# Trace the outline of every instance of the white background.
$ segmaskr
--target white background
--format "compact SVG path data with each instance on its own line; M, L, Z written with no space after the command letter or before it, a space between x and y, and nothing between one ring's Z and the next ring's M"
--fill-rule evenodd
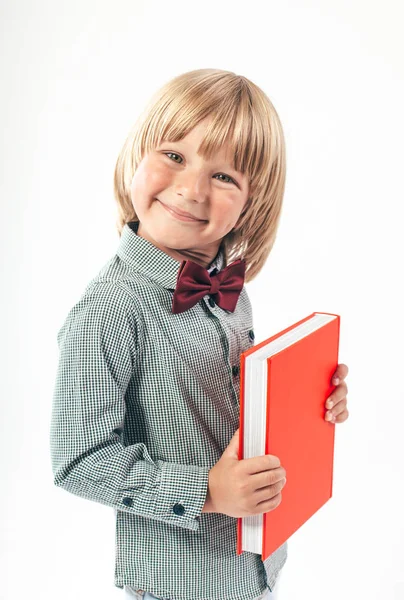
M119 239L115 228L116 212L112 184L115 162L128 131L151 95L169 79L190 69L210 67L232 70L253 80L268 94L283 122L287 147L287 181L282 218L275 246L258 278L246 286L253 304L256 343L316 311L341 314L340 361L348 365L348 421L336 425L333 498L289 540L289 557L283 572L281 600L400 600L404 599L403 450L403 258L403 191L404 83L403 4L398 1L341 0L329 1L248 2L78 1L10 1L1 3L1 282L2 382L1 405L1 599L122 599L124 592L113 585L115 520L112 508L74 496L54 486L50 462L49 431L52 396L58 358L56 332L90 280L115 252Z

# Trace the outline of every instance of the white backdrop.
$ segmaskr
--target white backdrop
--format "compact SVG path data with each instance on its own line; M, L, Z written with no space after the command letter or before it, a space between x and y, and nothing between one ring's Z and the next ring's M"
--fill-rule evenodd
M152 93L171 77L194 68L216 67L246 75L265 90L281 117L287 142L287 181L282 219L276 244L262 272L247 288L253 305L256 343L315 311L341 314L340 361L348 365L348 421L336 425L333 498L289 540L289 557L283 572L281 600L404 600L403 447L403 258L403 193L404 81L403 4L398 1L341 0L218 2L113 1L1 1L1 256L2 380L1 419L1 600L122 599L123 592L114 586L114 510L55 488L50 464L49 431L53 388L58 360L57 331L89 281L115 252L119 241L115 227L116 213L112 184L115 161L127 133Z

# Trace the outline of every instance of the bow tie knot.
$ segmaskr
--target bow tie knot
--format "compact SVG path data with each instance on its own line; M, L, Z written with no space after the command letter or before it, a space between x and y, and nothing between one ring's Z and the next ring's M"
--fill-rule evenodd
M220 286L220 281L218 275L215 275L211 276L212 283L209 292L212 295L216 294L219 290Z
M215 302L223 309L234 312L239 296L244 284L244 280L246 264L244 259L238 259L214 275L210 275L206 268L189 260L183 260L178 272L176 286L173 296L172 309L172 313L181 313L195 305L202 298L208 294L215 297Z

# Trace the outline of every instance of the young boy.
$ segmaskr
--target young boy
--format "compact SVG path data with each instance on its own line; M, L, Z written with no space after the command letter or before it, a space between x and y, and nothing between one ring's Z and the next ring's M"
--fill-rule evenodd
M124 144L115 170L115 193L118 205L120 242L116 253L89 283L79 301L72 308L58 334L60 354L53 404L50 441L54 484L76 495L113 507L116 515L116 541L115 586L125 589L127 597L173 600L229 600L275 598L274 588L287 557L287 542L263 562L260 555L248 552L236 553L236 518L277 509L285 481L285 471L278 457L264 456L238 461L239 387L239 355L255 342L251 305L243 281L251 281L260 271L273 246L280 215L285 183L285 155L283 131L276 112L266 95L250 81L225 70L201 69L175 77L158 92Z

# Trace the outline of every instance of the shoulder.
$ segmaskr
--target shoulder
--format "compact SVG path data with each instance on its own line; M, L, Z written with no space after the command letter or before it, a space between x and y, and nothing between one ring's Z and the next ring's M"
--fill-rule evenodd
M126 284L124 280L118 279L102 279L98 278L86 286L81 299L101 307L105 306L107 310L112 310L118 313L127 312L132 314L136 319L140 313L140 308L136 294L132 293L130 288Z
M128 308L137 309L139 317L142 313L143 300L148 298L155 301L159 296L160 286L153 281L150 277L130 266L117 255L110 259L88 283L84 293L107 294L115 299L118 295L121 299L123 304L128 304Z
M142 338L143 328L142 316L136 295L132 294L120 280L103 280L98 278L89 283L79 299L69 311L65 320L57 335L57 339L59 346L70 331L74 336L81 335L93 340L101 339L108 343L126 343L137 348L138 340Z

